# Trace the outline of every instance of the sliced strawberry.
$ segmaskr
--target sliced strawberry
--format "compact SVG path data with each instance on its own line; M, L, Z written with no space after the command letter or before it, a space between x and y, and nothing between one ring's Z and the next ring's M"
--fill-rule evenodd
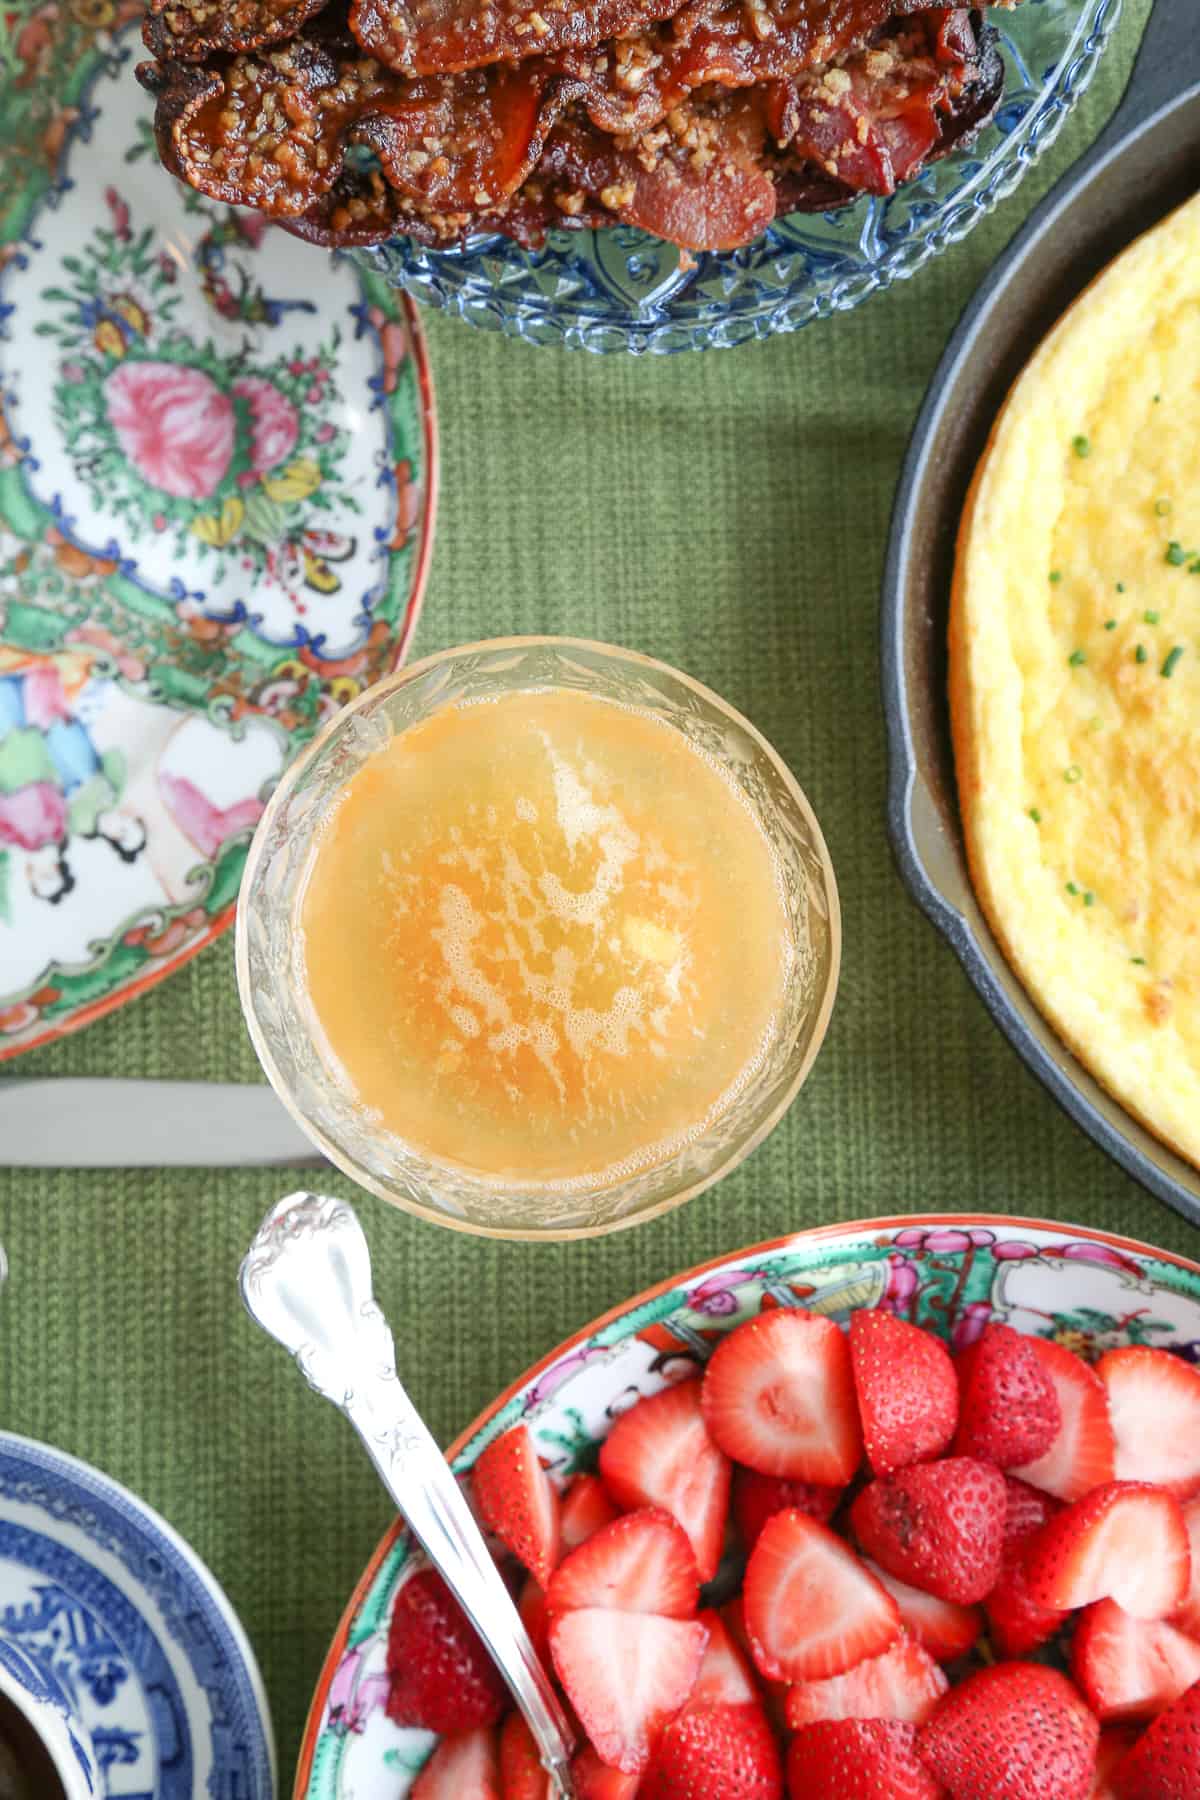
M1172 1622L1189 1634L1200 1638L1200 1496L1184 1504L1183 1511L1191 1553L1191 1571L1188 1591L1181 1606L1173 1616Z
M480 1729L442 1738L410 1789L411 1800L502 1800L494 1735L490 1730Z
M1073 1352L1052 1340L1031 1338L1027 1340L1056 1392L1061 1420L1059 1431L1049 1448L1035 1460L1017 1466L1013 1472L1027 1482L1069 1503L1115 1478L1115 1442L1109 1415L1107 1391L1099 1376Z
M1006 1479L1006 1513L1005 1538L999 1578L984 1602L992 1645L1003 1658L1022 1658L1047 1641L1065 1624L1070 1614L1042 1606L1030 1593L1025 1569L1029 1544L1044 1525L1062 1509L1058 1500L1009 1475Z
M960 1416L954 1445L955 1455L973 1457L1006 1468L1028 1463L1049 1451L1062 1425L1057 1393L1030 1340L1006 1325L993 1322L959 1362Z
M705 1420L712 1438L728 1456L762 1473L829 1486L846 1485L862 1458L862 1440L848 1341L831 1319L797 1309L777 1308L744 1322L718 1344L705 1370L702 1395Z
M1137 1728L1125 1727L1109 1727L1101 1730L1099 1741L1095 1774L1091 1800L1121 1800L1114 1782L1116 1770L1135 1743L1139 1734Z
M1199 1682L1150 1724L1117 1767L1112 1781L1120 1800L1193 1800L1200 1792L1200 1686Z
M1115 1482L1094 1491L1054 1517L1030 1543L1025 1572L1031 1596L1044 1606L1071 1611L1107 1597L1138 1619L1164 1618L1177 1609L1187 1592L1190 1578L1190 1547L1181 1508L1172 1494L1144 1483Z
M583 1473L574 1477L562 1498L560 1508L561 1550L564 1555L579 1546L619 1515L602 1481L597 1475Z
M1028 1662L1012 1662L975 1672L945 1695L930 1721L918 1730L918 1747L923 1762L957 1800L1091 1800L1099 1726L1069 1681L1057 1670Z
M747 1565L744 1587L745 1624L755 1665L766 1678L793 1681L818 1679L842 1673L866 1657L878 1655L899 1637L899 1613L894 1600L831 1529L792 1509L774 1516L765 1526Z
M600 1473L613 1500L624 1510L657 1505L672 1514L690 1540L701 1582L712 1580L720 1560L728 1508L731 1469L727 1457L711 1440L702 1415L699 1380L688 1380L641 1400L616 1420L600 1450Z
M389 1627L387 1666L391 1681L386 1711L397 1725L425 1728L443 1734L466 1732L497 1723L508 1705L508 1691L493 1661L438 1573L425 1567L412 1574L398 1590Z
M757 1676L761 1700L777 1733L782 1734L786 1729L786 1700L790 1687L789 1683L764 1677L754 1664L754 1654L745 1622L744 1592L740 1592L722 1608L721 1616L734 1646L744 1655Z
M916 1749L917 1734L914 1726L894 1721L871 1720L848 1720L817 1723L800 1730L792 1741L786 1760L789 1800L909 1800L942 1800L942 1791L920 1761Z
M857 1496L850 1513L854 1529L862 1548L882 1567L906 1582L964 1606L979 1602L993 1587L1000 1569L1006 1510L1004 1475L990 1463L957 1456L932 1465L919 1465L873 1481Z
M701 1624L589 1607L552 1617L549 1634L553 1665L586 1734L603 1761L630 1775L644 1770L664 1728L686 1702L696 1679L707 1641L707 1629Z
M688 1711L703 1706L737 1706L759 1704L760 1696L756 1682L746 1657L727 1629L723 1619L714 1611L704 1611L698 1618L709 1629L709 1639L697 1679L687 1704Z
M649 1507L618 1517L593 1534L559 1564L545 1593L549 1614L589 1607L599 1607L678 1618L692 1617L699 1602L699 1585L695 1562L687 1536L669 1512Z
M514 1554L544 1587L547 1583L560 1555L559 1503L557 1493L541 1465L528 1426L522 1423L507 1431L484 1449L471 1471L472 1492L483 1524Z
M860 1310L851 1315L849 1334L854 1379L867 1458L875 1475L884 1475L914 1463L932 1460L944 1452L955 1435L959 1406L958 1384L951 1356L940 1338L885 1311Z
M1128 1346L1105 1353L1096 1369L1106 1388L1116 1447L1115 1478L1151 1482L1171 1488L1182 1500L1200 1493L1200 1371L1168 1351L1141 1346Z
M905 1636L878 1657L868 1658L840 1676L792 1685L788 1694L786 1716L788 1728L795 1730L820 1721L853 1718L891 1719L918 1725L925 1722L950 1684L939 1665L913 1640Z
M633 1800L639 1789L641 1777L637 1774L627 1774L604 1763L589 1743L572 1759L571 1772L577 1800Z
M534 1648L540 1660L544 1662L548 1659L548 1617L545 1592L532 1576L527 1576L521 1588L518 1600L518 1609Z
M795 1508L826 1524L839 1505L844 1491L841 1487L827 1486L762 1474L746 1467L735 1467L733 1475L732 1498L733 1514L747 1552L752 1550L765 1522L778 1511Z
M1084 1609L1077 1622L1071 1648L1071 1674L1101 1722L1147 1720L1157 1716L1200 1679L1200 1644L1163 1621L1136 1620L1107 1598Z
M500 1789L503 1800L555 1800L555 1788L548 1773L541 1762L536 1743L522 1715L515 1711L506 1719L500 1735L499 1755Z
M710 1800L719 1795L722 1800L781 1800L783 1789L782 1767L776 1741L759 1705L689 1707L667 1727L637 1792L640 1800Z
M909 1585L867 1559L864 1564L896 1600L903 1629L938 1662L950 1662L965 1654L977 1641L983 1630L983 1614L977 1606L963 1606L924 1592Z

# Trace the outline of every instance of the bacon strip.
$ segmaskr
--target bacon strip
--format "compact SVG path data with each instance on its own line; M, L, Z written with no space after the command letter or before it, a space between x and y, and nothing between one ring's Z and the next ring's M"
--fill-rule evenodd
M215 53L245 51L285 41L295 34L327 4L327 0L233 0L231 5L223 0L149 0L142 38L152 54L162 60L201 61Z
M350 19L352 32L363 48L397 71L412 75L458 72L508 59L516 61L594 45L632 30L641 31L677 10L682 0L585 0L583 5L572 5L569 0L354 0Z

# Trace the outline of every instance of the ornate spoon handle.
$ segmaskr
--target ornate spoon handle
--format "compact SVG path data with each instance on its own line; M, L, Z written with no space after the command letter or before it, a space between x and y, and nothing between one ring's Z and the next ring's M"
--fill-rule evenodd
M250 1315L292 1354L311 1386L341 1410L358 1431L383 1482L414 1535L459 1602L504 1677L537 1742L542 1759L564 1800L573 1800L568 1766L573 1744L572 1731L451 1469L397 1377L393 1335L374 1297L368 1244L353 1209L341 1200L301 1192L285 1197L268 1214L241 1266L241 1293Z

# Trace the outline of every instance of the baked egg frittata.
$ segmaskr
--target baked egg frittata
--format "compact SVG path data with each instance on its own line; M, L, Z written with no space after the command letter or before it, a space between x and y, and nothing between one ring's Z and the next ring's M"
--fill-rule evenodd
M1048 1018L1094 1075L1155 1133L1200 1166L1200 202L1199 196L1133 245L1085 292L1036 353L1009 396L974 480L959 541L950 633L950 699L960 798L974 887L1006 954Z

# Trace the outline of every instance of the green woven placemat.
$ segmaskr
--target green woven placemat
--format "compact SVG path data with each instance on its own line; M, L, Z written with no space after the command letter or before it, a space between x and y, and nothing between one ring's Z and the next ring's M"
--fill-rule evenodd
M408 1386L446 1440L526 1364L605 1307L690 1263L809 1224L924 1208L1023 1211L1088 1222L1196 1255L1199 1235L1130 1182L1065 1119L993 1028L951 954L906 898L893 870L883 828L885 766L877 671L877 597L890 501L908 431L946 335L976 284L1035 199L1092 138L1122 88L1150 0L1127 0L1125 20L1096 85L1046 164L996 217L910 283L795 337L736 351L639 361L526 349L425 314L439 402L444 462L440 529L418 653L483 635L554 630L616 640L681 664L755 719L798 773L824 825L839 878L845 919L844 976L829 1038L802 1097L774 1135L731 1180L661 1222L602 1241L537 1250L451 1236L358 1197ZM330 1632L389 1511L347 1429L244 1317L236 1293L237 1263L268 1204L296 1180L270 1173L0 1174L0 1233L13 1269L0 1303L0 1422L93 1460L159 1508L215 1569L248 1627L268 1679L287 1793L302 1721ZM254 1079L258 1072L239 1020L228 939L139 1002L62 1044L19 1060L0 1076L78 1073Z

